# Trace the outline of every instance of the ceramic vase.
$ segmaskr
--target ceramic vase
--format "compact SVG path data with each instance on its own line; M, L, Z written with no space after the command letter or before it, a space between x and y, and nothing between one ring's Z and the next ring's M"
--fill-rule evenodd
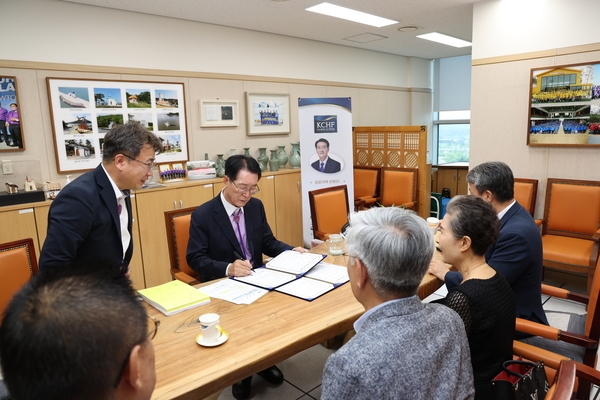
M216 172L217 177L223 177L225 174L225 161L223 158L224 154L217 154L217 159L215 164Z
M292 169L299 169L301 165L301 159L299 151L300 142L295 142L297 143L291 143L292 148L289 159L289 163Z
M279 151L275 150L270 150L271 152L271 156L269 160L269 165L270 171L278 171L279 169L279 161L277 153Z
M277 157L279 160L279 168L285 168L287 164L288 161L288 157L285 151L285 146L278 146L279 149L277 153Z
M265 171L267 168L269 159L266 153L266 148L259 148L259 155L257 158L257 160L261 169L261 171Z
M248 156L249 157L251 156L249 150L251 149L249 148L243 148L244 150L244 156Z

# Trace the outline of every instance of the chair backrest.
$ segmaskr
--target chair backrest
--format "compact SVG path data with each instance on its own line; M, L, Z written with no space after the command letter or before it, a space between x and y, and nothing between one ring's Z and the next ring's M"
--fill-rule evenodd
M197 207L196 206L175 210L165 211L165 219L167 234L167 241L172 269L179 270L193 277L198 277L198 273L190 268L186 260L186 254L189 237L189 232L191 220L191 214Z
M16 292L30 279L37 274L38 268L33 239L29 238L22 240L0 244L0 318L8 304Z
M374 167L354 167L354 199L367 196L378 197L380 188L380 168Z
M530 213L532 217L534 216L536 201L537 194L538 180L536 179L514 178L514 197L518 202L522 206Z
M339 233L344 224L348 222L349 209L347 185L341 185L310 191L308 192L313 232L313 236L318 239L315 235L317 231L328 234Z
M558 235L590 239L600 226L600 181L591 181L548 178L546 191L544 217L545 221L542 234Z
M561 362L553 383L545 398L547 400L571 400L575 388L576 376L577 371L575 362L570 360L563 360Z
M384 206L399 206L403 204L414 202L416 209L417 194L418 169L396 168L383 168L381 175L381 204Z

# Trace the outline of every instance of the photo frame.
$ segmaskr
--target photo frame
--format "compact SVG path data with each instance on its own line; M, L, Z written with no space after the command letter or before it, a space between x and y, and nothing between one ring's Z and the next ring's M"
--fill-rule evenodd
M157 163L158 170L161 183L172 182L178 182L187 180L187 169L184 162L173 162L171 163Z
M289 94L280 94L254 93L246 92L247 135L251 136L258 135L290 134L290 107Z
M184 83L165 83L133 81L90 80L48 77L46 77L58 173L76 172L93 169L101 162L104 136L112 128L131 120L138 122L158 136L163 145L162 152L156 156L156 163L182 161L188 161L188 148L184 94Z
M200 100L201 127L234 127L239 126L239 105L238 101L220 100Z
M600 147L600 62L574 64L532 69L530 77L529 106L527 142L528 146L581 147Z
M17 80L15 76L0 76L0 152L21 151L25 151L25 142L23 124L21 117L20 103L18 97Z

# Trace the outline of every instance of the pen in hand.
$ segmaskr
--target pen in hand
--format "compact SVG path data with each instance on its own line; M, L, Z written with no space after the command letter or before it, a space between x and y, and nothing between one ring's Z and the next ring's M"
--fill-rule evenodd
M238 250L234 250L233 253L236 258L243 261L248 261L244 259L237 251ZM253 269L251 269L251 273L249 274L253 275L254 273Z

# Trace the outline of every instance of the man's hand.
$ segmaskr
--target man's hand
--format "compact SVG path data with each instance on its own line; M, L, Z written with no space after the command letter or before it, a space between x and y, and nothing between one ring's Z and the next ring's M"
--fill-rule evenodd
M308 250L302 247L296 247L292 250L295 251L302 253L308 252Z
M227 272L229 276L246 276L252 274L252 266L248 260L242 260L238 259L233 262L229 267Z
M450 268L450 265L445 263L440 260L432 260L429 267L428 272L434 275L439 279L443 281L445 281L445 275L449 272Z

